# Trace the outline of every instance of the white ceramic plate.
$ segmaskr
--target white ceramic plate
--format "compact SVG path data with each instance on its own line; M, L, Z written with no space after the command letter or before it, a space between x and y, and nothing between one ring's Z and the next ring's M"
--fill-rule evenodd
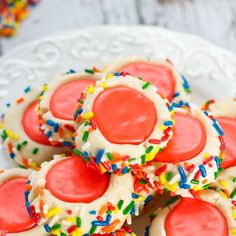
M69 32L65 32L40 39L22 46L0 58L0 112L3 113L7 103L12 101L21 95L24 88L33 84L41 84L52 79L55 75L63 73L71 68L75 69L79 71L91 67L95 65L100 67L118 58L130 56L143 56L154 59L164 59L168 58L176 64L181 72L188 78L193 92L192 97L195 104L200 104L209 98L236 97L236 56L227 51L216 46L198 37L174 32L155 27L137 26L128 27L114 26L103 26L99 27L91 28ZM9 168L14 165L4 154L4 150L0 149L0 168ZM144 218L139 218L136 223L140 227L135 227L139 236L143 234L143 230L145 223Z

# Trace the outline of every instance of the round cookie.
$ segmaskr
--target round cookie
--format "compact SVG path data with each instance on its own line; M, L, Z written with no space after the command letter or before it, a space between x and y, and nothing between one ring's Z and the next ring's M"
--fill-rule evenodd
M25 94L14 102L11 105L7 110L4 117L3 122L3 129L1 130L1 134L4 144L7 148L8 153L11 159L15 161L19 164L27 168L31 168L35 169L39 167L42 162L52 159L53 155L63 153L70 150L69 149L58 145L57 143L51 144L50 143L44 133L40 130L40 126L38 116L36 112L37 106L37 101L40 90L39 88L32 88L28 87L25 91Z
M190 88L188 82L184 76L180 74L176 68L168 59L164 61L156 60L150 60L143 58L127 58L112 64L105 69L104 73L124 72L137 77L141 77L143 80L151 82L151 84L157 87L159 92L171 102L174 101L176 102L181 100L187 102L190 98Z
M174 130L174 134L172 139L164 150L156 155L155 159L143 167L143 176L149 185L157 189L165 189L170 191L171 193L180 194L184 196L194 195L195 191L208 188L210 184L214 182L220 168L220 163L223 153L224 146L222 138L222 132L216 120L206 112L204 113L198 109L192 109L192 112L187 108L179 108L179 104L172 104L175 108L174 121L175 119Z
M32 188L30 192L26 204L29 205L33 215L38 224L44 224L45 231L54 235L66 234L67 235L86 235L110 233L120 229L126 219L130 216L130 212L133 208L135 203L132 198L133 186L132 178L131 174L120 176L113 174L109 175L106 173L101 175L99 171L90 164L85 162L82 157L74 156L63 158L59 157L47 163L43 164L39 172L34 172L29 179Z
M235 211L235 207L229 200L224 198L221 194L212 190L207 190L199 193L199 198L181 198L175 197L166 202L166 206L162 209L157 210L152 221L149 231L149 236L180 236L184 235L199 236L199 235L206 236L212 235L223 236L228 236L235 235L236 230Z
M236 193L236 99L226 99L221 101L216 101L212 100L207 102L203 105L203 109L208 111L213 114L218 121L221 126L224 133L225 149L225 155L223 161L221 165L225 170L221 173L219 175L215 184L218 189L222 190L224 194L232 199L235 199Z
M13 169L4 171L0 173L0 234L6 236L23 236L42 235L42 236L46 235L42 226L36 226L35 222L31 219L27 210L25 206L25 200L24 191L25 193L27 179L31 172L32 171L20 169L15 168Z
M77 129L75 136L75 140L76 152L94 162L98 165L102 172L108 171L123 174L127 173L132 169L136 169L147 162L152 160L159 151L165 147L172 136L172 112L167 99L163 99L157 92L157 89L149 83L135 77L128 75L123 75L119 73L106 75L102 80L97 82L94 88L87 92L80 101L75 116L75 126Z
M74 139L73 135L75 130L73 122L75 109L76 109L77 101L80 97L82 92L87 88L89 90L96 80L100 79L101 75L102 74L91 71L88 71L88 73L77 73L71 69L66 75L60 76L56 78L49 83L44 85L43 90L39 97L39 109L38 111L42 118L42 124L41 128L47 136L51 142L56 141L62 142L64 146L74 146Z

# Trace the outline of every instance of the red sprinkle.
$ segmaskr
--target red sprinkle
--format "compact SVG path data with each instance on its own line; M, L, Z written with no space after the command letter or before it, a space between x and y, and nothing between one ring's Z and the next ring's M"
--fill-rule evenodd
M158 176L165 171L166 171L167 167L167 164L166 164L162 166L155 171L154 175L157 176Z
M149 139L149 143L156 144L160 144L162 142L160 140L156 139Z

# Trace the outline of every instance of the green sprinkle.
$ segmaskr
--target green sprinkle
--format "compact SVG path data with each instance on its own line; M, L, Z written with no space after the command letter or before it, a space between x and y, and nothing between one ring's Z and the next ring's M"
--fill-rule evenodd
M97 226L92 226L89 232L89 234L94 234L97 228Z
M230 193L230 198L233 199L236 194L236 190L235 188L231 194Z
M158 151L158 153L162 152L164 149L165 148L160 148Z
M143 178L138 182L141 184L147 184L147 181Z
M168 172L167 175L167 179L169 182L172 178L173 174L172 172Z
M23 169L27 169L24 165L20 164L18 164L19 167Z
M22 146L21 144L17 144L16 148L19 152L21 150Z
M220 172L220 173L224 171L224 168L222 167L220 168L219 169L218 171Z
M144 164L146 163L146 155L144 153L141 157L141 163Z
M203 189L208 189L210 186L210 184L207 184L203 186Z
M53 225L51 229L54 230L60 229L61 227L61 225L60 224L57 224Z
M85 121L84 124L84 126L86 126L90 125L90 122L89 121Z
M24 146L29 142L25 140L25 141L22 142L23 147Z
M123 210L123 214L126 215L131 211L135 204L134 200L133 202L132 200L129 205Z
M217 178L219 176L219 172L218 171L214 173L215 178Z
M128 162L132 162L136 160L136 158L132 157L134 158L130 158L128 161Z
M32 151L32 154L36 155L38 153L39 149L38 148L34 148Z
M75 148L74 147L73 152L78 156L83 156L83 153L77 149Z
M117 206L120 211L124 203L124 200L120 200Z
M106 214L112 214L112 211L108 210L107 209Z
M199 180L196 180L192 179L191 182L193 184L199 185Z
M236 177L234 177L232 181L235 183L236 181Z
M112 155L109 151L108 153L106 153L107 158L110 160L114 159L112 157Z
M67 234L63 232L62 231L61 236L67 236Z
M149 146L146 150L147 155L148 154L153 150L153 146Z
M82 222L80 217L77 217L76 219L77 227L80 228L81 226L81 224Z
M146 89L150 84L151 83L147 81L147 83L146 81L142 87L144 89Z
M89 132L87 131L85 131L82 138L83 141L86 142L88 138L89 134Z
M140 77L136 77L140 80L144 80Z
M174 196L176 197L171 198L167 201L165 202L165 206L169 206L170 205L179 199L179 196Z
M6 130L3 130L2 134L1 135L1 136L4 142L7 138L7 135Z
M86 69L84 70L86 73L93 74L95 73L94 70L90 69Z

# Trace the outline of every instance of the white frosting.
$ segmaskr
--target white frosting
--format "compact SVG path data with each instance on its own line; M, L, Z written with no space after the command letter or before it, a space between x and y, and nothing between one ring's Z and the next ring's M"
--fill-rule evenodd
M147 175L146 179L155 187L155 180L160 184L161 188L166 188L172 192L174 192L183 196L192 196L188 191L189 188L180 188L179 184L182 180L178 168L181 166L188 180L183 183L187 184L192 189L196 191L202 188L204 185L212 183L215 181L215 174L218 170L217 162L213 159L208 163L204 166L207 174L204 178L201 173L199 180L199 184L193 184L191 181L196 173L199 169L199 166L208 158L212 156L215 157L215 156L219 157L221 154L220 148L221 144L217 130L213 127L213 121L199 109L195 109L190 112L183 109L178 109L178 112L181 112L189 114L198 119L204 126L206 133L206 140L205 145L202 151L196 156L189 160L177 163L164 163L153 161L151 166L144 167L143 172ZM166 164L167 168L160 176L155 176L155 171ZM187 162L189 166L193 164L195 165L194 170L190 173L184 169ZM167 179L167 173L172 171L172 178L169 182ZM209 163L211 166L210 168Z
M231 202L223 197L218 192L211 190L208 190L200 192L200 198L204 201L205 201L214 205L222 212L226 219L228 224L229 232L229 236L234 235L232 232L231 234L232 230L236 230L236 222L233 216L233 212L235 211L235 206L231 204ZM166 236L165 226L165 222L168 215L171 210L178 204L180 200L179 200L168 206L162 209L158 209L155 214L155 217L151 224L149 234L149 236L157 236L155 235L162 236Z
M9 133L8 137L4 143L7 147L9 144L13 146L14 160L18 163L25 166L25 162L28 162L28 166L32 168L38 168L42 162L47 160L51 160L54 154L59 154L69 150L64 147L58 147L47 145L41 144L34 141L27 135L22 125L22 119L24 112L31 104L37 100L40 92L40 88L32 88L30 91L22 96L23 99L21 103L13 102L6 112L3 123L3 129ZM17 145L22 143L23 141L27 141L27 145L22 145L20 150L17 149ZM34 155L32 151L36 148L39 150ZM10 154L8 149L9 156Z
M133 182L131 174L120 176L113 174L110 177L110 183L105 193L99 198L89 203L71 203L63 201L55 197L46 187L46 176L49 170L57 163L65 159L54 160L43 164L41 170L38 172L34 172L30 178L32 189L29 196L29 200L35 209L39 209L39 201L43 200L44 204L45 214L56 207L60 208L60 212L53 217L49 217L40 222L50 224L51 221L56 215L57 219L55 223L60 223L64 232L74 224L76 224L67 220L69 218L77 219L75 218L79 216L81 219L82 224L80 229L83 234L89 233L92 226L92 222L97 220L96 218L101 207L109 202L116 206L122 198L123 202L124 201L122 209L112 212L112 218L111 223L115 220L120 220L120 223L115 226L114 230L120 229L123 224L127 218L129 214L125 215L123 214L123 210L129 205L132 200ZM44 193L41 198L37 191L39 187L42 188ZM97 227L95 233L101 233L102 227ZM67 210L72 209L72 214L68 216ZM96 211L96 214L90 214L90 211ZM106 212L101 216L106 219Z
M78 128L76 132L75 146L80 150L88 152L90 156L95 156L100 149L104 149L104 154L102 158L102 162L109 160L105 154L108 152L113 153L118 153L122 155L128 155L137 159L130 163L126 162L127 165L132 164L141 164L141 157L149 146L153 146L153 150L147 158L147 162L153 159L160 148L164 148L173 134L172 129L169 133L169 138L159 144L151 144L147 141L150 139L156 139L160 140L164 135L162 128L165 121L171 121L171 115L166 104L168 104L167 99L163 99L156 91L156 88L153 86L149 86L145 89L142 88L145 82L141 80L129 75L123 76L117 76L109 75L96 83L93 93L87 93L86 98L84 101L81 114L82 118L82 122L80 124L76 124L76 128ZM158 120L155 125L152 132L148 138L143 142L137 145L127 144L117 144L109 142L103 135L99 129L99 127L91 132L90 132L86 142L82 140L83 133L91 127L89 125L85 126L85 122L84 115L92 112L93 104L97 96L107 88L115 87L116 86L126 86L134 89L141 93L149 99L153 104L156 110L157 114ZM121 162L115 164L120 168Z
M7 170L1 173L0 176L0 184L2 184L8 180L17 177L28 177L31 173L31 171L29 170L14 168L13 169ZM35 226L35 227L29 230L23 232L15 233L6 233L6 236L33 236L37 235L44 236L48 235L44 232L44 228L41 226Z
M170 69L176 81L175 90L175 94L179 94L177 96L173 98L173 102L177 102L182 101L188 102L190 99L190 92L187 92L184 87L185 84L186 86L187 80L186 82L184 77L182 77L182 76L174 65L167 61L159 60L149 60L145 58L141 57L133 57L129 58L125 58L119 61L113 63L106 67L103 72L108 74L110 73L114 73L120 71L121 68L131 63L138 62L150 62L150 63L164 66Z
M39 104L40 108L38 113L42 115L42 117L45 121L49 120L59 125L59 126L63 131L63 136L61 137L60 138L59 133L54 131L54 127L51 126L46 124L40 127L42 128L46 135L50 130L52 132L52 136L48 139L51 141L68 142L72 144L73 146L74 142L73 135L74 132L69 130L65 128L65 125L70 125L68 126L74 127L74 123L73 120L66 120L58 118L54 116L50 109L50 101L52 96L56 91L58 88L67 83L73 81L85 79L97 81L101 78L101 74L99 73L90 74L86 73L73 73L57 77L53 80L47 84L47 88L44 91ZM79 98L80 94L78 94Z

